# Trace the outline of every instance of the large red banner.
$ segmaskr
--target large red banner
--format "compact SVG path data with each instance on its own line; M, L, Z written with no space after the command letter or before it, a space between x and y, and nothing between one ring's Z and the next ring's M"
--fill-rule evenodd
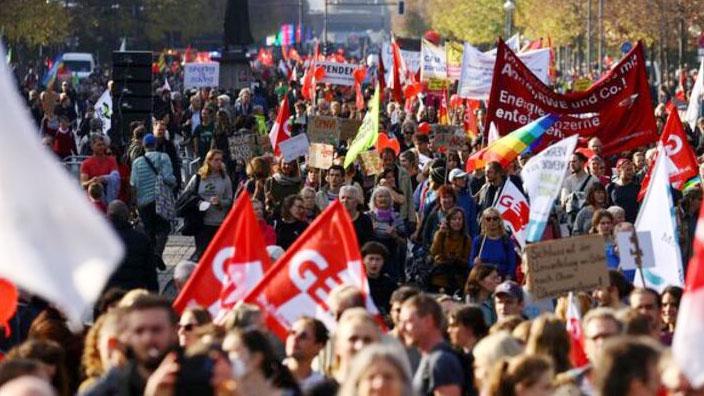
M494 122L501 134L505 135L548 113L559 114L562 118L543 136L541 148L565 137L576 134L583 138L600 137L605 155L622 152L654 142L658 139L646 71L642 44L638 43L617 65L586 91L564 95L556 93L538 79L504 43L499 41L488 108L486 125Z
M333 289L341 285L352 285L360 289L366 297L366 309L373 314L379 314L369 294L369 288L358 245L354 228L347 212L339 201L335 201L316 219L265 275L264 277L245 298L245 302L258 304L266 315L267 328L282 339L286 337L288 329L293 322L304 315L318 318L332 331L335 326L335 320L327 304L327 298Z

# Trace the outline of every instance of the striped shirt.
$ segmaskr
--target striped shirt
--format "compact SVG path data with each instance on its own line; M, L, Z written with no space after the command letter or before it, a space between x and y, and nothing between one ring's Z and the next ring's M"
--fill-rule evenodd
M155 189L156 175L143 156L134 159L131 172L130 183L134 188L136 192L137 204L141 207L150 204L156 200ZM172 165L169 156L165 153L153 151L149 151L145 154L150 159L154 166L162 176L164 181L167 185L176 186L176 179L173 173Z

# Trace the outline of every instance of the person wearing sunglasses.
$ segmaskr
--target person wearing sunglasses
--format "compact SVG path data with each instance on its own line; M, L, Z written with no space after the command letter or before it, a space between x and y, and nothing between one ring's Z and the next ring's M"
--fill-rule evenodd
M179 345L184 348L187 348L196 343L198 339L196 332L197 328L211 323L212 319L209 312L206 309L197 307L187 308L180 317L178 327L178 333Z
M472 252L470 259L470 267L479 264L492 264L496 267L502 279L507 280L515 279L516 265L516 256L514 243L508 236L503 224L500 214L497 209L492 207L484 210L480 218L480 234L473 239Z

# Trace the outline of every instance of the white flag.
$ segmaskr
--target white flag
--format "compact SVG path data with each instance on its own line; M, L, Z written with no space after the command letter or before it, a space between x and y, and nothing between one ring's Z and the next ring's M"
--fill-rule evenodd
M100 97L94 106L95 113L94 117L102 121L102 130L105 135L111 127L112 105L112 100L109 89L106 89Z
M495 206L501 215L504 225L508 227L511 231L522 250L525 245L525 233L529 220L530 207L526 198L510 179L507 179L502 189L499 197Z
M691 93L689 102L685 117L685 121L689 124L691 129L694 130L696 126L696 122L700 116L702 101L704 98L704 58L700 65L699 71Z
M659 155L655 164L649 186L636 220L635 227L638 232L650 231L652 239L655 263L654 267L643 269L643 277L647 286L661 292L667 285L683 286L684 282L681 253L678 241L677 229L675 217L675 210L670 190L668 162L668 156ZM634 284L638 286L643 286L642 277L637 269Z
M487 145L489 145L500 138L500 135L498 130L493 120L490 124L490 126L487 141Z
M554 144L528 160L521 173L524 184L524 188L530 200L530 219L526 233L526 242L533 242L541 239L554 202L558 195L568 170L568 163L577 143L578 135L573 135Z
M27 109L17 94L10 72L4 64L0 62L0 120L0 135L5 143L0 146L0 251L2 255L0 262L0 277L8 279L21 288L38 295L54 304L64 312L73 324L79 324L82 313L94 303L124 253L122 244L106 220L87 200L86 194L40 142Z

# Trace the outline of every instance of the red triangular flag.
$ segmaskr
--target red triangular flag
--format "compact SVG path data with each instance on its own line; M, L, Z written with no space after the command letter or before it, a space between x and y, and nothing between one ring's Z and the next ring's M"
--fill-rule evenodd
M196 268L174 303L174 307L179 313L189 306L195 305L207 308L213 316L217 318L233 307L235 303L243 298L261 279L271 265L257 220L252 207L249 195L246 191L240 195L210 244L205 251Z
M275 155L280 155L280 150L278 146L280 143L290 138L289 122L290 114L287 94L282 101L275 121L269 134L271 145L274 150Z
M316 219L265 275L261 281L245 298L245 302L259 305L265 314L267 328L284 340L288 329L293 322L304 315L320 319L330 330L334 329L335 319L326 303L327 298L332 290L339 285L352 285L360 289L365 296L367 310L374 315L378 315L378 311L371 298L367 281L354 228L346 210L339 201L335 201Z

